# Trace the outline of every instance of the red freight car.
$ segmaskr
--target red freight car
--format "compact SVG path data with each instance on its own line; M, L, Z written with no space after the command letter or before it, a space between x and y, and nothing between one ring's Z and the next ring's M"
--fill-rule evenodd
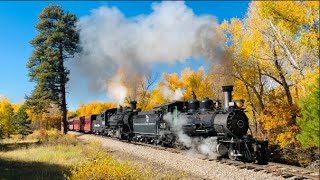
M92 124L93 120L96 120L97 115L95 114L91 115L89 115L84 118L84 132L89 133L87 132L92 132Z
M84 130L84 121L85 117L83 115L82 117L78 117L74 118L74 129L75 131L79 131L83 132Z
M74 118L69 118L67 122L68 124L68 130L74 130Z
M74 120L74 130L76 131L80 131L80 117L75 117Z

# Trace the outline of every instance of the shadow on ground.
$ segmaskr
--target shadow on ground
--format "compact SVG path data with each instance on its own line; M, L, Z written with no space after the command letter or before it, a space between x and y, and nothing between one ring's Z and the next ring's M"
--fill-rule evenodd
M25 148L26 149L30 147L36 146L41 144L42 143L38 141L36 142L23 142L15 143L1 144L0 142L0 152L3 151L11 151L17 149Z
M52 179L65 179L65 175L68 175L69 171L70 170L66 167L58 165L41 163L39 162L31 162L15 161L3 159L0 159L0 179L3 180L7 180L29 179L47 179L45 180Z

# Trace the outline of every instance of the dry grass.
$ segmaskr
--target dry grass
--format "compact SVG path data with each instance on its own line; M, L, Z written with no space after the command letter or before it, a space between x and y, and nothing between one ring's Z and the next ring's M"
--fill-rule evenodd
M46 146L40 145L42 146L38 146L26 148L21 148L10 151L0 153L0 158L2 159L22 161L29 162L39 162L51 164L57 164L65 166L71 166L77 163L82 162L85 160L82 155L84 147L80 145L76 146L66 145L52 145Z
M2 139L0 139L0 144L3 145L12 144L27 143L34 143L40 140L36 139L25 139L23 136L19 135L11 135L10 138Z
M128 161L122 162L117 161L113 159L111 155L101 146L101 144L97 142L93 142L88 145L84 150L84 154L86 158L87 162L78 164L72 168L70 177L67 179L72 179L76 180L81 179L93 179L97 180L102 179L100 180L109 179L155 179L153 173L148 169L141 170L141 168L131 165Z
M110 154L97 142L93 142L85 144L78 141L74 135L60 135L59 131L52 130L54 131L38 131L27 137L25 141L30 143L26 146L17 146L19 141L12 140L8 140L5 142L15 145L6 150L0 149L0 166L1 178L8 179L75 179L157 179L150 169L145 169L132 165L129 161L121 162L114 160ZM165 179L177 179L170 175ZM28 145L32 142L37 142L38 140L41 142Z
M60 135L58 131L54 130L50 131L37 131L23 140L16 138L6 139L2 141L0 151L0 166L1 178L8 179L65 179L65 176L68 176L70 172L70 168L79 163L85 163L87 159L83 158L83 154L85 147L83 144L79 144L75 136L65 135L66 136Z

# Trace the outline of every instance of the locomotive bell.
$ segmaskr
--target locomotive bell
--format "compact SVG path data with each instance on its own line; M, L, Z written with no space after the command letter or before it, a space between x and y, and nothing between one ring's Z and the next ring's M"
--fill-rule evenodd
M224 99L225 109L228 109L229 107L229 102L233 101L232 100L232 96L233 86L222 86L224 95Z

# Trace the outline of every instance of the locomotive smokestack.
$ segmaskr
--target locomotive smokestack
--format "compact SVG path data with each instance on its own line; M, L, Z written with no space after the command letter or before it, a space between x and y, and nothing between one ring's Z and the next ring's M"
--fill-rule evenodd
M229 107L229 102L233 101L232 100L232 96L233 86L223 86L222 89L223 87L224 98L225 108L228 109Z
M133 110L137 109L136 108L137 101L130 101L131 109Z
M119 107L117 109L117 114L121 114L123 112L123 108L120 104Z

